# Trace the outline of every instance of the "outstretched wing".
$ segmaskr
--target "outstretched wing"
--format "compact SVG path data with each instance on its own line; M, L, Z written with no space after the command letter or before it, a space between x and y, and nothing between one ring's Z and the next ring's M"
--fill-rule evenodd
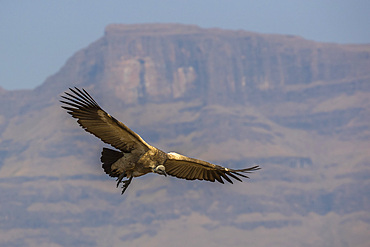
M250 168L236 170L232 169L225 168L221 166L215 165L208 162L192 158L187 157L176 153L167 153L168 158L164 165L167 174L179 178L190 180L205 180L214 182L216 180L221 183L224 183L223 180L224 179L230 183L233 183L230 177L235 179L239 181L242 181L240 177L247 178L249 177L242 173L249 173L256 170L260 169L258 165Z
M70 115L78 120L77 121L83 129L99 138L104 142L124 152L135 152L144 153L149 150L149 145L137 134L131 130L121 122L116 119L104 111L88 93L83 89L73 88L75 89L70 88L71 92L65 92L65 96L60 96L67 101L60 101L68 106L63 106L61 107L67 110Z

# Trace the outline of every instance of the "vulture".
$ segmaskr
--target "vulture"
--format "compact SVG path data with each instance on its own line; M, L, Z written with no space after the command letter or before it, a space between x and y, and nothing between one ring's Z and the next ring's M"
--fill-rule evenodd
M231 178L242 182L241 177L248 178L246 174L259 169L259 165L243 169L230 169L204 161L198 159L192 158L173 152L166 153L144 141L141 137L122 123L102 109L86 90L75 87L61 96L63 99L59 101L65 105L61 105L72 117L77 119L78 124L86 131L94 135L117 150L103 148L101 156L102 167L105 173L112 177L117 177L117 187L122 183L122 194L125 192L134 177L138 177L151 172L166 176L168 175L183 179L192 180L196 179L224 183L225 179L228 183L233 183Z

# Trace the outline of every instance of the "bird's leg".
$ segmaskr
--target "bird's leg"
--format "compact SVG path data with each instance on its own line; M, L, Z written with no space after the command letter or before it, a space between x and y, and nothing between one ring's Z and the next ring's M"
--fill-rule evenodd
M133 178L133 176L129 176L131 177L127 180L121 182L123 183L122 189L123 189L121 193L121 196L123 194L128 187L131 182Z
M124 172L120 174L117 179L117 183L116 187L118 188L118 187L122 180L126 175L126 173Z

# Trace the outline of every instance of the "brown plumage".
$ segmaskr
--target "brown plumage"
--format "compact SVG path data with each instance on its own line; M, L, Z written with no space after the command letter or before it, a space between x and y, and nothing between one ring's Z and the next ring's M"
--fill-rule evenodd
M113 177L117 177L117 187L123 182L122 193L123 194L131 182L133 177L137 177L152 172L167 176L167 174L179 178L190 180L205 180L213 182L216 181L224 183L223 179L233 184L231 178L242 181L240 177L249 178L244 174L260 169L259 166L256 166L244 169L229 169L200 160L188 157L174 152L166 153L148 144L138 135L121 122L116 119L104 111L88 93L84 89L70 88L71 92L67 92L62 96L65 100L60 101L66 105L61 106L73 117L76 118L80 126L84 129L120 151L103 148L101 159L103 170L109 175ZM122 181L125 176L128 180Z

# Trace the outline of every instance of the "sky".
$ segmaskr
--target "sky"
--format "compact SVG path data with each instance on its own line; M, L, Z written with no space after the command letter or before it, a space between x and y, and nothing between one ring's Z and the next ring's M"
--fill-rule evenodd
M300 36L310 40L324 42L365 44L370 44L370 0L364 0L200 0L103 0L70 0L56 1L34 0L0 0L0 87L8 90L27 89L32 89L42 84L46 78L56 73L73 54L103 36L104 28L110 23L172 23L195 24L204 28L216 27L226 29L252 31L262 33L287 34Z

